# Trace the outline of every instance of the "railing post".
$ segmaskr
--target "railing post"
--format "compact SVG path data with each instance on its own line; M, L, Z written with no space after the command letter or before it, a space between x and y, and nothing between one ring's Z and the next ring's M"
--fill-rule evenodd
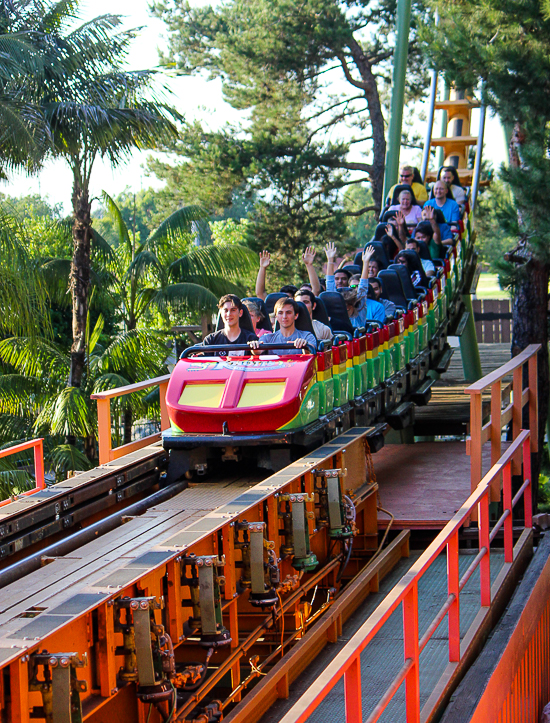
M491 386L491 420L490 435L491 451L491 466L495 465L498 461L501 455L501 430L502 424L501 420L502 402L502 384L500 379ZM491 496L490 501L500 501L500 496L501 476L499 475L491 485Z
M350 666L346 671L344 675L345 699L345 719L346 723L362 723L362 709L361 686L360 658L358 654L352 662Z
M404 644L404 660L411 659L413 663L405 678L406 690L406 723L420 723L419 669L419 647L418 624L418 591L416 580L403 600Z
M166 395L168 384L168 382L159 383L160 413L161 411L161 431L168 429L170 426L170 420L167 409L166 400Z
M36 489L45 489L44 461L43 444L43 439L41 438L36 440L33 450L34 454L35 482Z
M482 468L482 446L481 442L482 426L482 394L471 393L470 410L470 433L471 485L471 493L474 492L477 486L483 477Z
M479 512L478 524L479 528L479 549L486 548L487 552L480 561L480 572L481 604L482 607L490 607L491 603L491 581L490 558L490 534L489 511L489 489L479 502L478 506Z
M524 507L525 529L531 529L533 525L532 500L531 457L530 439L528 439L523 442L523 475L524 481L529 480L529 483L525 489L523 494L524 502Z
M538 387L537 368L538 354L534 353L529 359L528 364L529 390L529 423L531 439L530 443L532 453L538 452Z
M523 365L521 365L514 370L513 377L513 409L512 413L513 439L514 441L520 433L522 426L522 402L523 380ZM520 461L521 453L518 449L518 454L514 457L512 469L513 474L520 474L521 470L521 465Z
M505 465L503 472L503 512L509 510L510 513L504 522L504 541L505 563L513 563L513 529L512 484L511 461Z
M99 459L99 464L106 464L111 461L111 427L110 404L110 399L97 399L98 433Z
M448 594L456 597L449 610L448 615L449 641L449 662L458 662L460 659L460 610L459 593L459 546L458 531L449 540L447 544L447 564L448 586Z

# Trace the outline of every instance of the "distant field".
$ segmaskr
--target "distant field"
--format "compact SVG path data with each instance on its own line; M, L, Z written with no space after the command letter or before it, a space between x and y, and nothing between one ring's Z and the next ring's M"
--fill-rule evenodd
M481 299L505 299L510 298L508 292L501 290L498 283L498 278L497 274L483 273L480 276L477 286L476 294L476 298Z

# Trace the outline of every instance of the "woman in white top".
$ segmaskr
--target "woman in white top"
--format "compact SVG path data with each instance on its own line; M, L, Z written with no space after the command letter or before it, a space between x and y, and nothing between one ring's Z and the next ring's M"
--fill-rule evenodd
M421 207L418 205L413 205L413 196L411 192L407 190L402 190L399 194L398 198L399 202L399 205L393 205L389 207L389 211L399 211L404 215L406 226L416 226L421 219Z

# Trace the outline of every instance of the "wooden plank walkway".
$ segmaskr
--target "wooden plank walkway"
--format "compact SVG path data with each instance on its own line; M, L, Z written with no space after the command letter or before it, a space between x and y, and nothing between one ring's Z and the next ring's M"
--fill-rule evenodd
M391 512L395 518L391 529L442 529L470 495L470 458L466 453L465 442L421 442L413 444L388 444L374 456L374 467L379 488L381 506ZM490 450L488 446L484 453L484 473L490 468ZM379 528L386 528L388 521L387 515L379 514Z
M460 349L456 348L447 372L433 385L431 401L426 407L420 407L416 409L414 431L416 436L431 436L464 435L468 433L470 397L463 392L469 384L464 378ZM482 371L484 376L510 360L510 345L506 343L494 344L487 344L481 343L479 347ZM489 413L489 394L484 399L484 415Z

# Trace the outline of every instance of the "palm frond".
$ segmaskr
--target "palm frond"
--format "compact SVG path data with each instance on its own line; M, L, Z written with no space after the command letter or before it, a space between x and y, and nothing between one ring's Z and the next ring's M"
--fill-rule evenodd
M35 425L37 429L50 428L52 433L67 436L85 437L94 434L94 429L90 409L87 404L81 389L74 387L65 387L57 396L52 398L39 415Z
M92 464L85 455L73 445L69 444L59 444L50 451L49 457L58 477L66 477L67 472L72 471L81 471L90 469Z
M181 208L174 212L153 231L146 241L147 246L153 246L159 242L181 237L182 234L193 234L193 222L202 221L208 218L209 214L205 209L197 205L190 205Z
M12 337L0 341L0 360L10 365L21 374L48 380L52 378L67 378L70 366L69 360L57 346L48 340L20 337Z
M209 277L223 277L235 281L239 279L244 274L253 270L256 264L255 254L249 248L237 245L229 244L225 245L202 247L193 247L187 254L170 265L170 274L174 281L183 281L190 278L201 279L200 283L205 283Z
M177 312L194 311L208 311L213 312L217 307L218 297L205 287L197 284L189 283L178 283L159 289L150 302L156 305L160 312L164 312L169 310Z

